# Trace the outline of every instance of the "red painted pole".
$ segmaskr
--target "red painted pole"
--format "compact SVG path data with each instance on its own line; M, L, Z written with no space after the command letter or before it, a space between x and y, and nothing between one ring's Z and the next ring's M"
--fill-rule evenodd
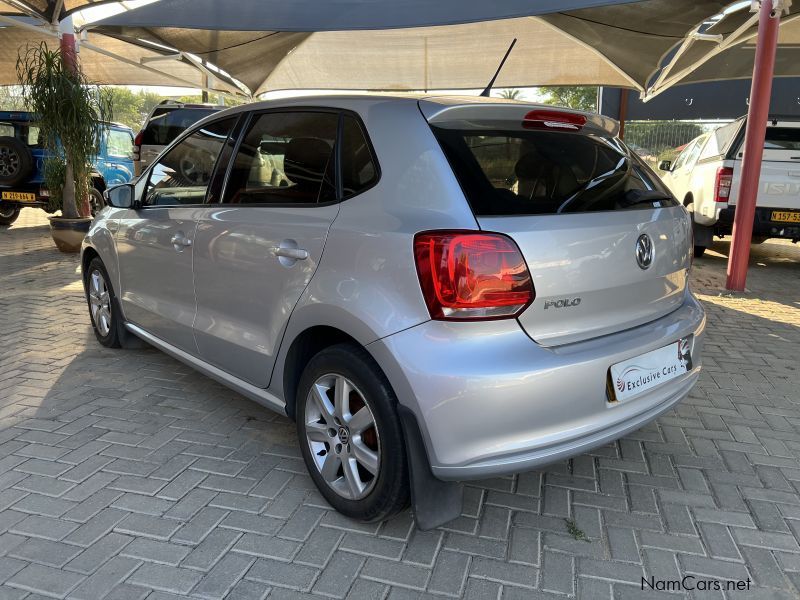
M70 15L61 20L59 24L60 46L63 63L66 69L73 71L77 70L78 66L77 59L77 51L75 33L72 16Z
M773 3L773 0L762 0L760 10L757 42L747 121L740 189L735 211L732 240L727 270L726 289L734 291L743 291L745 287L754 219L761 172L762 161L768 117L781 13L780 2ZM777 9L773 8L774 4L779 5Z

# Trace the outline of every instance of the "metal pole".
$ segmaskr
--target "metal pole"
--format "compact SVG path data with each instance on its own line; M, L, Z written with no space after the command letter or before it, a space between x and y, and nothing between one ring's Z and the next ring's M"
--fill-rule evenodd
M77 58L77 52L75 30L73 24L73 19L70 14L63 19L59 23L60 46L62 55L62 60L66 69L72 71L76 71L78 67Z
M726 289L734 291L743 291L745 287L756 204L758 192L769 109L781 13L785 0L762 0L760 9L757 42L747 121L740 189L735 211L732 240L727 270Z
M628 109L629 91L627 88L623 88L620 93L619 120L620 127L618 135L620 139L624 140Z

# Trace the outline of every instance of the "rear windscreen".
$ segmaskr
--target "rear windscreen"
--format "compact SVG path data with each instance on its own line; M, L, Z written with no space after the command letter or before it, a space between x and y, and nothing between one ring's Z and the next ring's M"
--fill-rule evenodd
M765 149L800 151L800 127L795 128L785 127L768 127L766 132Z
M617 139L597 136L560 132L515 130L509 131L465 130L433 127L435 133L473 210L476 215L533 215L616 210L634 208L676 205L675 201L652 172Z
M189 127L201 119L216 112L214 108L184 108L174 109L165 108L156 110L144 130L141 145L166 145L170 143L179 135Z

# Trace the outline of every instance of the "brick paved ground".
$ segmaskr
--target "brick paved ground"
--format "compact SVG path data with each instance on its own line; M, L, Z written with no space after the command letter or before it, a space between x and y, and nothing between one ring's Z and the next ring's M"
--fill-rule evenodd
M735 298L720 295L725 259L713 251L695 265L694 282L710 314L704 376L690 398L676 410L617 443L542 471L468 486L464 515L444 529L423 533L415 530L408 512L380 525L356 525L328 509L306 475L290 422L255 405L156 351L112 351L101 348L91 334L75 258L55 251L41 213L26 209L18 224L0 237L0 598L151 599L192 598L290 598L310 593L337 598L411 598L427 591L432 597L509 598L656 598L662 595L640 591L641 576L753 579L755 590L727 598L797 598L800 573L800 248L771 242L755 248L749 293ZM573 519L589 541L572 539L563 519ZM723 598L717 591L693 598ZM727 242L714 248L726 253Z

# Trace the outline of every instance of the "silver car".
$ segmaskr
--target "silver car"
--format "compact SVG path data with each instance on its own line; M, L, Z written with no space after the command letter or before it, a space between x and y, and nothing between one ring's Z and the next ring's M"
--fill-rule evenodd
M692 242L689 215L652 172L616 137L617 123L601 116L515 102L469 97L313 96L311 97L253 104L217 113L184 132L134 183L113 188L84 242L82 266L92 324L101 345L124 348L141 339L261 404L295 420L302 454L312 478L327 502L347 516L369 521L382 520L412 502L419 527L429 528L456 517L461 512L461 482L533 469L602 446L648 423L683 400L699 377L705 313L688 288Z

